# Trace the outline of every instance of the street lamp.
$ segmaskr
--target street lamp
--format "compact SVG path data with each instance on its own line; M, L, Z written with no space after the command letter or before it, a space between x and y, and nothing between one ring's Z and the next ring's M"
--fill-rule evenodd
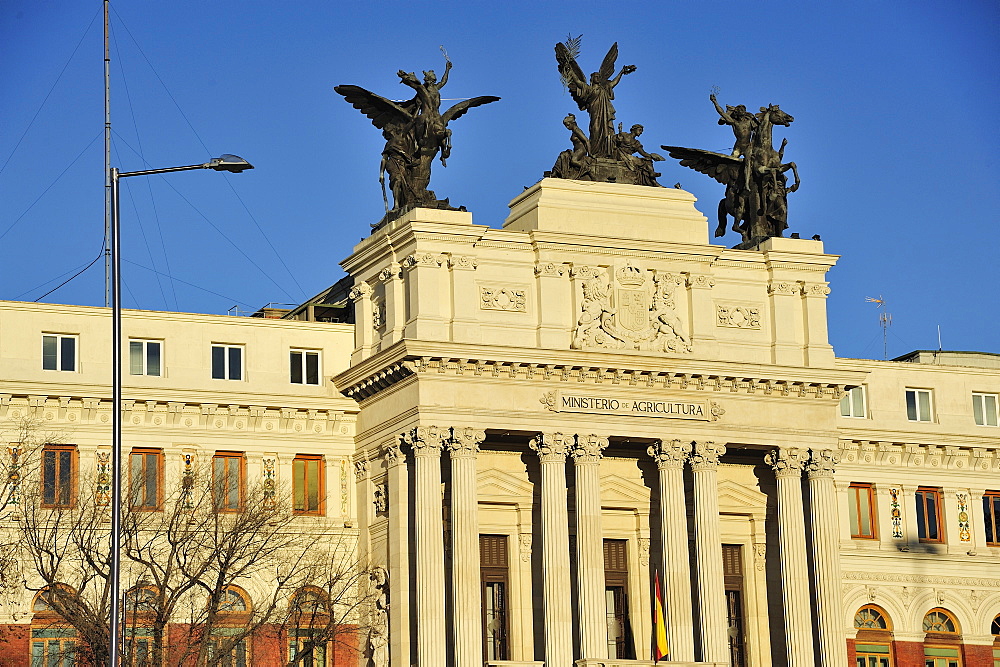
M240 156L224 154L202 164L127 172L121 172L116 168L110 169L111 183L112 215L110 239L111 246L112 276L113 351L112 412L113 439L112 446L112 503L111 550L112 556L111 579L111 609L109 663L110 667L118 667L120 659L120 621L121 585L120 581L121 563L121 492L122 464L121 457L122 423L121 417L122 369L121 292L120 257L120 220L119 179L128 177L152 175L178 171L202 169L240 173L254 167Z

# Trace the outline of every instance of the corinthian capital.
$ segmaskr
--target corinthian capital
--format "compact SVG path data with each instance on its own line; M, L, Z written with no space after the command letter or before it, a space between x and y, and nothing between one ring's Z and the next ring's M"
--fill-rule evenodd
M402 443L410 446L416 457L431 456L439 456L446 440L450 439L450 429L433 426L421 426L401 435Z
M656 461L658 468L662 469L667 468L679 468L683 467L684 463L688 458L692 450L692 443L681 440L662 440L656 444L652 445L647 449L647 453Z
M362 282L350 289L349 298L355 301L359 300L363 298L367 298L371 296L373 292L373 288L366 282Z
M447 442L447 447L450 452L452 458L463 458L474 457L479 450L479 446L485 439L485 432L471 427L461 427L453 429L451 440Z
M560 433L543 433L532 439L529 444L530 448L538 453L539 458L542 463L565 461L565 457L575 445L573 435L568 435Z
M773 468L777 477L800 477L808 457L808 450L797 448L783 448L772 450L765 455L765 462Z
M716 468L719 462L720 457L726 452L726 448L724 444L710 441L698 441L693 443L693 450L690 456L691 465L692 469L696 471Z
M826 477L832 477L835 471L835 467L839 463L840 459L839 453L831 449L825 449L819 450L813 449L811 453L809 461L806 463L805 468L809 478Z
M577 435L574 443L570 452L576 463L589 463L598 462L602 457L602 452L609 444L607 438L600 437L594 434L588 435Z

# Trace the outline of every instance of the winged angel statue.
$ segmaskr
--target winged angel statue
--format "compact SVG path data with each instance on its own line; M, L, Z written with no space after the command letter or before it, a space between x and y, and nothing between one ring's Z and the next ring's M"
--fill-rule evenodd
M736 140L732 153L727 155L710 151L673 146L661 146L674 158L680 160L680 164L707 175L726 186L725 195L718 207L719 224L714 236L725 236L729 215L734 219L732 229L742 235L743 241L737 248L751 248L767 238L780 236L787 227L787 194L796 191L801 183L795 162L783 163L784 149L788 141L784 139L778 151L773 148L773 125L789 126L794 118L776 105L761 107L758 114L750 114L743 105L722 109L712 94L711 99L720 117L719 124L732 125ZM791 169L796 180L789 187L785 173Z
M423 72L424 76L422 82L413 72L397 71L401 83L413 89L415 93L413 98L405 101L392 101L356 85L338 85L333 89L371 120L374 126L382 131L385 142L380 167L380 179L387 214L376 227L416 207L456 210L447 199L441 200L428 188L433 160L440 154L440 162L444 167L451 152L451 131L447 124L465 114L469 109L497 101L499 97L481 96L463 100L441 113L441 90L447 83L452 64L446 55L445 71L439 82L433 70ZM387 173L394 206L390 209L385 190L385 177Z
M645 152L637 137L643 130L642 125L633 125L629 132L624 132L620 123L616 134L615 125L614 90L624 76L636 71L635 65L626 65L617 72L618 44L613 44L604 58L598 71L592 73L588 80L576 60L580 38L571 38L564 42L556 43L555 54L561 78L581 111L586 111L589 116L589 137L577 126L574 114L567 115L563 122L570 131L573 148L560 154L553 169L545 176L580 180L605 181L654 186L658 186L655 180L658 175L653 168L653 161L664 160L660 155Z

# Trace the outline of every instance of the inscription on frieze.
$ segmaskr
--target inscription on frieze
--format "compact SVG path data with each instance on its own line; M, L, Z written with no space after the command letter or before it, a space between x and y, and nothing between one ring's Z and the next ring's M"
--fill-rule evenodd
M682 400L667 398L645 398L622 394L574 391L554 390L546 393L540 400L548 409L554 412L605 414L682 419L705 421L715 421L724 411L716 411L717 403L701 400Z

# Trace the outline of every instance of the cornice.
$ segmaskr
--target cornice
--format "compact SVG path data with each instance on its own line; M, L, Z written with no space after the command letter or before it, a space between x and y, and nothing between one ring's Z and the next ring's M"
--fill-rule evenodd
M905 574L888 571L845 571L842 575L844 580L890 582L924 584L938 584L950 587L961 586L966 586L1000 588L1000 579L967 577L935 576L916 574Z
M608 353L534 349L404 340L395 344L333 378L335 384L345 395L359 401L372 396L408 376L427 374L454 377L462 376L495 378L499 380L561 382L574 384L619 385L660 389L685 389L763 396L839 400L845 387L860 384L864 375L833 370L719 362L616 352Z
M1000 449L995 440L990 448L982 447L967 443L963 446L955 445L904 443L888 441L866 440L840 440L839 447L841 454L841 464L845 466L858 465L867 467L874 465L893 467L916 468L943 471L971 472L1000 471Z

